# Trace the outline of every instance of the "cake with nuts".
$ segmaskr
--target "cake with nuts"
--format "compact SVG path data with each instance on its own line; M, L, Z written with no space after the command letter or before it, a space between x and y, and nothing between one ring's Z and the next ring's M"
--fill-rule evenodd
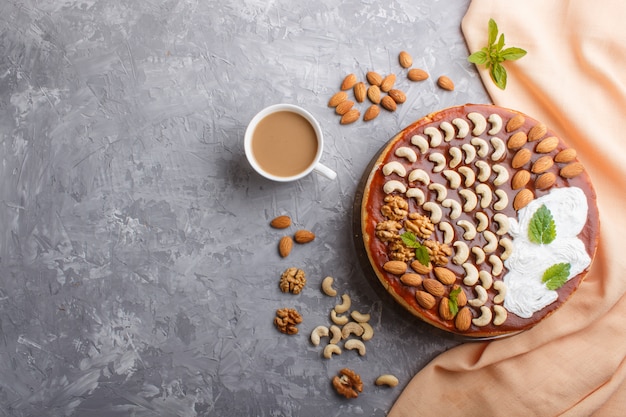
M368 263L378 280L395 301L419 318L443 330L474 338L487 338L508 335L530 328L560 307L577 289L588 272L596 251L599 229L599 218L593 186L575 151L544 124L522 113L496 106L468 104L435 112L411 124L390 140L372 162L372 168L364 174L362 195L357 203L359 235Z

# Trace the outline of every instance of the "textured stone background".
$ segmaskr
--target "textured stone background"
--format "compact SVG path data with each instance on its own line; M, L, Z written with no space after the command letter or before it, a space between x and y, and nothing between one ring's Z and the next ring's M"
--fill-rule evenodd
M435 355L459 343L398 311L381 298L359 265L352 240L352 207L358 180L375 152L401 128L430 112L450 105L489 101L474 67L466 62L468 52L459 28L468 0L315 1L289 0L158 0L7 0L0 2L0 412L7 416L308 416L385 415L409 379ZM278 184L262 179L249 168L242 150L246 124L261 107L278 102L301 104L318 118L326 136L324 163L339 173L334 182L315 174L292 184ZM373 122L344 126L325 104L349 71L362 76L369 69L398 74L398 85L409 98L394 114L384 112ZM324 276L334 275L339 291L351 295L354 309L371 313L375 332L364 358L351 351L327 361L307 339L313 326L329 323L328 313L337 301L321 294L319 284ZM288 233L304 227L318 234L315 242L297 247L286 260L277 256L277 242L284 232L271 229L268 221L278 214L290 214L296 223ZM366 390L357 400L345 401L334 394L329 380L344 365L361 373ZM276 308L297 307L305 318L299 335L287 338L271 325ZM302 295L285 295L278 290L279 276L289 265L305 269L309 282ZM410 84L396 61L400 50L410 51L416 64L431 74L429 81ZM372 380L390 371L402 381L395 389L375 387ZM439 74L449 74L458 86L454 92L442 92L433 82Z

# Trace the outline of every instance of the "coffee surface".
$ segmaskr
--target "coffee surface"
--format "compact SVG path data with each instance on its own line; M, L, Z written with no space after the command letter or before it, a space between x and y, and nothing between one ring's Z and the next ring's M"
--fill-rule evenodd
M302 115L289 111L280 111L267 116L260 121L254 131L251 143L253 155L262 169L275 176L287 177L299 174L308 168L313 162L318 150L318 142L314 128Z

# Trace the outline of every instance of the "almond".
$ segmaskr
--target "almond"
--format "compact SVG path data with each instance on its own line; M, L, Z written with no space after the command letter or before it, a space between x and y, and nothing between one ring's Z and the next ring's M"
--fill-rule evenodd
M445 295L445 288L442 283L437 280L431 278L423 279L422 285L426 291L434 296L439 297Z
M571 148L566 148L568 149L561 150L554 158L555 162L562 163L566 163L571 162L577 157L577 153L575 149Z
M448 77L444 75L439 77L437 81L437 85L441 88L448 91L453 91L455 87L453 81Z
M454 315L450 309L449 302L450 301L447 297L443 297L440 302L439 307L439 314L442 319L447 320L452 320L454 317Z
M532 154L532 152L525 148L521 148L523 149L518 150L514 156L511 162L511 166L515 169L521 168L521 167L525 165L530 161Z
M584 170L582 163L578 162L572 162L567 165L560 170L560 175L565 178L570 179L582 173Z
M367 88L363 82L358 82L353 88L354 95L357 102L362 103L365 99L367 95Z
M406 96L403 91L396 89L391 89L388 93L389 96L398 104L404 103L406 100Z
M520 210L534 200L534 196L531 190L525 188L518 192L513 201L513 206L515 210Z
M273 219L270 223L271 227L278 229L283 229L289 227L291 224L291 220L289 216L285 215L281 215Z
M372 120L378 116L380 112L380 109L378 105L374 104L372 104L365 112L363 119L364 121L368 121Z
M421 306L425 309L428 310L432 308L436 305L436 301L434 297L430 294L424 291L416 291L415 296L418 303Z
M510 149L515 150L520 148L524 146L527 142L527 136L525 132L521 131L511 135L507 143L507 147Z
M397 109L397 105L395 101L389 96L387 95L382 98L381 103L382 107L389 111L393 112Z
M340 123L345 125L346 124L350 124L356 121L360 118L360 112L356 109L353 108L344 114L341 118Z
M429 74L425 71L421 69L415 68L409 70L407 76L409 80L414 81L421 81L425 80L429 78Z
M461 290L457 295L457 305L458 307L462 307L466 305L467 303L467 296L465 292L464 292L462 288ZM459 285L454 285L452 289L453 291L459 288Z
M332 96L329 101L328 104L329 107L335 107L340 103L348 99L348 94L344 91L339 91Z
M395 84L396 78L395 74L390 74L383 78L381 82L380 87L381 91L386 92L387 92L392 89L394 84Z
M547 128L544 124L540 123L532 127L528 133L528 140L532 142L540 139L544 137L547 132Z
M378 104L381 102L381 98L380 89L377 85L373 85L368 88L367 92L367 96L370 101L374 104Z
M411 261L411 267L416 273L421 274L428 274L432 271L432 266L429 262L429 265L423 265L420 261L416 260L415 259L412 263Z
M354 75L356 74L351 73L346 76L342 82L341 86L341 90L347 90L352 89L357 82L358 81L356 76Z
M280 239L278 248L280 256L284 258L288 256L290 253L292 249L293 245L293 241L291 237L289 236L284 236Z
M383 265L383 269L388 272L395 275L401 275L405 273L407 269L407 265L405 262L393 260L387 262Z
M511 181L511 186L513 190L517 190L522 188L526 186L526 185L529 181L531 176L530 172L526 170L520 170L516 172Z
M548 155L544 155L536 160L533 164L531 170L532 173L539 174L545 172L553 166L554 162L552 157Z
M315 234L308 230L303 229L296 231L294 235L294 240L298 243L302 244L304 243L308 243L314 240L315 238Z
M559 143L559 139L558 138L554 136L550 136L540 141L537 145L535 149L536 152L541 153L547 153L551 152L556 149Z
M449 285L453 284L456 280L456 276L454 272L444 267L435 267L434 269L434 273L437 278L442 284Z
M457 314L455 321L455 327L460 331L465 331L469 329L471 325L472 319L472 315L471 310L467 307L462 307Z
M345 100L338 104L335 108L335 112L339 115L343 115L349 111L353 106L354 102L350 100Z
M510 119L508 122L506 126L506 130L507 132L511 132L520 128L525 122L525 118L522 114L517 114L517 115Z
M408 286L412 286L416 287L422 284L423 280L422 276L418 274L414 273L405 273L400 277L400 281L404 284Z
M547 189L553 186L556 180L556 175L551 172L547 172L542 174L535 180L535 187L542 190Z
M370 71L366 73L366 78L370 85L380 86L381 82L382 82L382 78L377 72L373 71Z
M412 56L407 52L405 51L401 51L399 55L399 63L401 67L405 68L409 68L412 66L413 62Z

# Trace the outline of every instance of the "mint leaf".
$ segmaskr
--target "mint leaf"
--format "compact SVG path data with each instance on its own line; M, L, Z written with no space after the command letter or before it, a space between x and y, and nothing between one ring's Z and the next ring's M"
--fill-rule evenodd
M452 290L451 289L448 305L450 311L452 315L456 315L458 312L458 296L461 291L461 287L458 287Z
M513 47L512 47L504 49L501 53L501 56L506 60L517 60L521 58L527 54L527 53L524 49Z
M504 67L498 62L495 62L491 68L490 73L493 81L499 88L503 90L506 88L507 80L507 73Z
M489 59L486 51L481 50L476 52L472 54L468 57L469 62L479 65L483 65L487 63Z
M544 273L542 278L542 282L546 284L546 287L551 290L555 290L561 287L566 283L568 278L570 274L570 270L571 266L569 263L558 263L548 268Z
M421 245L418 249L417 247L415 251L416 258L422 265L427 266L429 265L430 261L430 257L426 247Z
M497 37L498 31L498 27L494 19L490 18L488 25L488 44L491 45L495 43Z
M407 231L400 236L403 242L407 247L415 249L415 255L417 260L423 265L428 266L430 262L429 254L426 247L424 246L418 241L416 236L410 231Z
M413 233L409 231L407 231L400 236L403 242L407 247L412 248L416 248L420 246L421 246L421 244Z
M538 244L550 244L556 237L556 226L551 212L544 204L536 210L529 224L528 235L530 242Z

